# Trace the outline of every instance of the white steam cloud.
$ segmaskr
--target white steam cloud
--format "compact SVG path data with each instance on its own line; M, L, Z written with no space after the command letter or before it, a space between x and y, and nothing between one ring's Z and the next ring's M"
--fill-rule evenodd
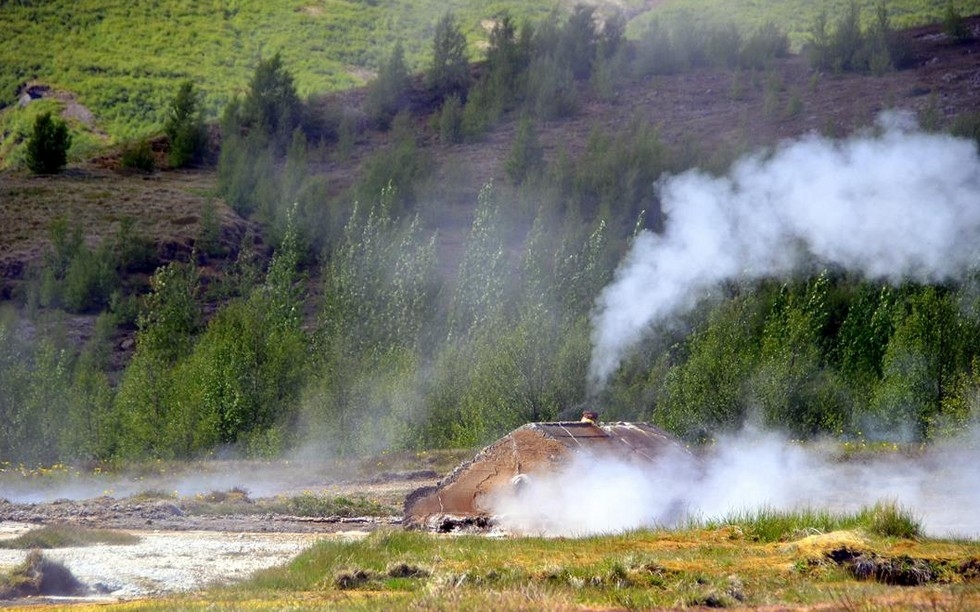
M802 446L773 434L748 429L739 435L720 439L712 451L700 461L679 454L658 460L655 466L642 466L615 458L578 454L567 468L553 474L531 475L518 492L505 491L490 504L498 524L507 531L531 535L574 536L621 532L646 527L675 527L692 518L718 521L739 514L750 514L763 510L825 509L836 512L855 512L879 502L896 503L919 519L926 535L980 538L980 514L974 512L980 501L975 475L962 466L976 464L980 456L977 438L955 440L915 457L876 454L866 461L839 461L832 447Z
M876 131L841 142L814 136L783 144L773 154L750 157L737 163L728 176L717 178L695 170L662 180L659 189L668 226L662 235L642 233L597 301L593 322L593 352L590 374L592 386L599 389L647 328L691 307L707 291L726 279L749 279L784 274L810 259L839 265L872 278L936 280L952 277L976 262L980 235L980 162L974 142L920 131L908 114L889 113L880 117Z

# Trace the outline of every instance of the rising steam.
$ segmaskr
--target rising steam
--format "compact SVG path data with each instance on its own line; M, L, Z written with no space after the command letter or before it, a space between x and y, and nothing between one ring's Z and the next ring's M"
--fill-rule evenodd
M494 515L501 528L514 533L553 536L580 536L627 531L645 527L681 527L689 520L723 521L733 515L751 515L762 510L825 509L836 512L856 512L880 502L895 502L916 516L928 536L980 537L980 516L975 511L980 499L973 475L961 467L975 464L980 457L976 432L963 439L947 441L916 457L878 454L863 462L838 460L833 446L799 445L772 433L749 429L735 436L722 437L701 461L681 453L659 458L655 466L640 466L617 458L577 454L566 468L558 472L532 475L518 491L505 490L490 504Z
M695 170L662 180L659 189L668 224L662 236L646 232L639 235L610 285L599 296L593 321L593 351L590 376L594 390L600 388L645 330L692 306L704 293L726 279L750 279L784 274L811 260L835 264L872 278L934 280L953 277L977 261L977 238L980 234L980 162L974 142L920 131L908 114L882 114L875 131L842 142L814 136L783 144L771 154L754 156L738 162L728 176L717 178Z

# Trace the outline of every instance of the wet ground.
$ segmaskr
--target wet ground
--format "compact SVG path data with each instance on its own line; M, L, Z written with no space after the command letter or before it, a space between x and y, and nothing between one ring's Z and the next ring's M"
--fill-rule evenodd
M138 544L73 547L43 550L45 558L62 563L87 587L86 601L139 599L201 589L213 584L243 579L257 570L283 564L319 540L362 538L375 529L401 525L401 504L409 491L435 483L440 476L435 470L385 471L355 475L337 472L337 463L257 462L211 462L189 469L138 476L65 476L0 479L0 539L9 539L48 524L117 530L136 535ZM336 514L319 512L302 504L338 498L370 502L371 515L359 516L349 511ZM23 562L29 551L0 549L0 573Z

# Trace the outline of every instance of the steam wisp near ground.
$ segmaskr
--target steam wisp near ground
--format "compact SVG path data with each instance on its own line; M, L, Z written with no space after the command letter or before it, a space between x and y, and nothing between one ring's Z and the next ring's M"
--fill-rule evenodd
M572 536L620 532L643 527L678 526L693 518L719 521L735 514L751 514L764 510L793 510L806 509L853 512L880 502L896 503L918 517L927 536L980 537L980 516L974 511L980 502L976 478L966 466L976 465L980 457L977 434L941 444L913 456L898 453L873 453L869 459L840 460L838 445L798 444L771 433L748 429L737 435L722 438L699 460L680 454L662 457L654 468L617 459L581 455L556 475L530 477L517 496L505 495L496 500L494 510L505 529L532 534Z

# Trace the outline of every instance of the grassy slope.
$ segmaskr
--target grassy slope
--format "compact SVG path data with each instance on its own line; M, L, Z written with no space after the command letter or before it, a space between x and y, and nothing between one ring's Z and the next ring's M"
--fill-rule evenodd
M0 51L0 101L11 103L20 84L34 80L77 94L80 102L94 111L99 125L114 138L130 137L160 126L165 108L180 80L191 79L206 93L208 113L213 116L236 94L244 91L256 61L280 51L302 94L344 88L363 83L396 39L404 42L410 64L421 69L436 20L449 8L457 12L464 27L475 40L480 34L480 20L505 8L517 16L543 16L551 1L482 3L472 0L439 3L432 0L243 0L236 2L54 0L29 6L10 3L0 4L0 28L5 42Z
M0 29L5 43L0 49L0 104L11 104L20 85L34 80L76 95L79 102L94 113L95 125L85 126L73 120L74 130L83 135L73 153L77 159L90 151L93 141L131 138L159 129L168 102L182 79L191 79L205 92L208 114L215 118L230 98L244 90L257 60L280 51L302 94L340 89L363 83L397 39L404 43L410 66L421 70L425 65L435 22L448 9L455 11L470 37L475 55L485 33L483 20L506 9L519 18L543 18L553 6L573 4L568 0L497 1L455 0L242 0L236 2L53 0L44 2L0 4ZM637 33L652 17L685 11L699 19L716 14L747 29L771 19L792 33L798 43L814 15L824 6L833 16L846 0L776 2L755 0L669 0L665 2L626 1L608 3L623 6L634 19L630 32ZM942 14L943 0L889 0L889 8L898 26L937 20ZM30 122L23 117L0 118L0 167L11 154L11 141L21 141ZM980 0L962 0L956 4L964 14L980 12Z

